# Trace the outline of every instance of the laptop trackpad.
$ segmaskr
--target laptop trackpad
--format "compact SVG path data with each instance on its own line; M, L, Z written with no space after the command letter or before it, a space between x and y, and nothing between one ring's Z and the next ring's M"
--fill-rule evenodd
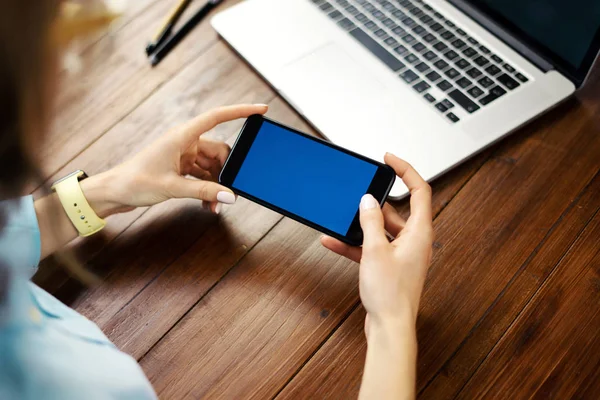
M341 46L334 43L330 43L284 66L276 81L277 85L285 98L332 142L379 161L383 161L383 157L386 151L393 151L397 153L400 148L406 150L410 149L411 135L403 134L410 131L409 120L401 115L411 112L409 102L399 105L398 98L392 99L384 84L376 78L370 70L345 52ZM394 194L406 191L406 187L395 185Z

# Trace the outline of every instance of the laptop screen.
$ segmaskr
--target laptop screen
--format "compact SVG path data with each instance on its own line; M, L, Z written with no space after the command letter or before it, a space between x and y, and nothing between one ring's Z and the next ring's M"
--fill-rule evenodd
M537 50L554 64L565 69L575 78L583 79L591 66L600 47L600 0L471 0L468 2L487 14L500 23Z

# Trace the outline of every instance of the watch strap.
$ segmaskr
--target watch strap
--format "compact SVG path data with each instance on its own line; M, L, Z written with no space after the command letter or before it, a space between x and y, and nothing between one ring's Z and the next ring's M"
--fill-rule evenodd
M90 236L102 230L107 223L97 215L89 204L81 188L79 181L88 176L82 171L77 171L51 185L52 189L56 192L63 207L67 215L81 236Z

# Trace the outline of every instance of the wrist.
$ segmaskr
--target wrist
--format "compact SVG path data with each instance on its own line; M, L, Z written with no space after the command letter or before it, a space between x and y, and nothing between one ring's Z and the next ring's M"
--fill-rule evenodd
M124 208L122 204L116 199L115 180L108 171L97 175L91 176L81 181L80 184L83 193L91 207L98 216L103 219L111 215L121 212Z
M410 312L406 312L389 316L371 315L369 323L369 336L368 345L378 344L378 347L382 345L391 350L399 344L409 342L416 342L416 323Z

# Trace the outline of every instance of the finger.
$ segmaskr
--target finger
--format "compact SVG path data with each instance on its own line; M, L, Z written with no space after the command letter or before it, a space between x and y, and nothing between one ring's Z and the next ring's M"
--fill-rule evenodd
M189 175L194 177L198 179L212 181L216 181L212 174L208 171L202 168L196 164L193 164L191 168Z
M396 237L400 234L406 223L402 217L398 213L389 203L385 203L382 209L383 215L384 215L385 229L388 232L393 236Z
M212 129L219 124L241 118L245 118L255 114L265 114L269 106L262 104L253 105L249 104L241 104L216 108L200 115L193 119L183 126L179 134L182 142L181 143L183 148L187 148L193 141L198 139L202 134Z
M235 203L235 195L231 190L217 183L209 181L185 178L177 175L167 186L172 198L193 198L211 202L218 202L227 204L231 204Z
M406 226L415 223L417 226L426 225L430 226L432 222L432 216L431 199L432 195L431 188L428 183L424 180L410 164L403 160L387 152L384 158L385 162L393 168L398 176L400 177L409 189L411 196L410 200L411 214Z
M361 257L362 253L362 249L358 247L353 247L346 244L336 239L329 236L321 236L321 244L326 248L334 252L335 253L347 258L358 263L360 262Z
M377 200L370 194L365 194L362 198L360 204L360 224L362 228L364 237L363 243L363 247L366 248L379 246L388 243L385 232L383 214Z
M198 156L202 156L209 159L218 160L221 166L223 166L231 150L230 146L226 143L205 139L200 139L198 145Z

